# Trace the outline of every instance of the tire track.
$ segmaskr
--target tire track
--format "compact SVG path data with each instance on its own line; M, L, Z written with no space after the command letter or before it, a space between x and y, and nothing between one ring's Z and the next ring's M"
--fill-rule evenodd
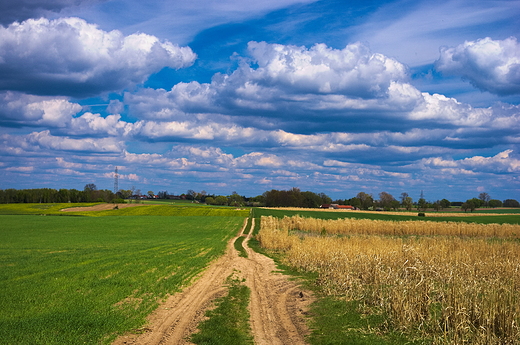
M114 345L141 344L145 345L190 344L189 339L215 298L225 295L227 290L224 286L226 278L234 272L239 278L245 278L245 284L251 289L250 310L250 322L255 344L305 344L305 336L308 332L304 317L305 311L311 302L311 298L302 298L303 294L296 284L280 273L276 273L276 266L273 260L252 250L247 244L251 237L252 229L242 244L248 255L248 258L239 257L237 251L234 247L234 243L243 233L247 224L247 219L240 233L228 243L225 255L217 260L190 286L181 293L169 297L149 318L149 324L145 333L138 335L132 334L123 336L115 340ZM251 227L254 228L254 218Z

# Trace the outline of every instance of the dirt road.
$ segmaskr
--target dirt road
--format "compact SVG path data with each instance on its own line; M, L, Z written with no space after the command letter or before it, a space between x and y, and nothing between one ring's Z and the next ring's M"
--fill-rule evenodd
M245 224L240 234L228 243L226 254L212 264L194 284L187 288L183 292L172 296L149 317L149 324L145 332L139 335L134 334L122 336L115 341L112 345L135 344L190 344L189 339L190 335L195 332L199 323L204 317L205 311L211 306L214 299L226 294L225 281L234 271L236 276L245 278L245 283L251 290L251 297L249 307L251 317L250 322L255 344L305 344L304 336L308 333L304 318L304 314L311 301L311 297L307 292L303 292L294 282L288 280L287 276L276 272L276 267L273 260L263 255L257 253L248 247L249 235L244 240L243 244L248 254L248 258L239 257L238 253L234 247L235 240L244 233Z

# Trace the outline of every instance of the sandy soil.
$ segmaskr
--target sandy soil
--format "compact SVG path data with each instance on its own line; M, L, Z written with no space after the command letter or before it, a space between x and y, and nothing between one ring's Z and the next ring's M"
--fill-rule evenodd
M309 292L303 291L292 281L286 276L276 271L276 266L273 260L252 250L247 245L250 235L246 237L243 244L248 254L248 258L239 257L234 245L235 239L241 236L245 227L245 223L241 233L228 243L226 254L211 264L207 270L190 286L181 293L169 297L149 318L149 324L141 335L131 334L118 338L112 345L135 344L190 344L189 338L197 329L197 325L203 320L206 310L211 307L215 298L225 295L226 291L225 284L225 279L234 272L236 276L246 279L245 283L251 290L251 297L249 307L251 317L250 322L254 338L255 344L306 344L304 337L309 332L305 321L305 314L313 298Z
M97 205L85 207L76 207L61 209L61 211L66 212L74 212L93 211L97 211L110 210L115 208L116 204L99 204ZM117 204L118 208L120 209L129 207L144 206L150 206L146 204L128 204L124 203L126 204Z

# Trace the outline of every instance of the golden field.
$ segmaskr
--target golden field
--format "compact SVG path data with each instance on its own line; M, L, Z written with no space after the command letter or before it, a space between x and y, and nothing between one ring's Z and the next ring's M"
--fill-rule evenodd
M296 216L279 219L271 217L262 217L261 228L258 238L262 246L282 253L285 263L300 270L319 273L318 282L326 292L348 298L362 301L368 311L388 315L388 326L410 332L433 339L434 344L520 344L520 245L517 240L520 229L520 225L475 224L443 222L438 223L419 221L394 222L389 221L345 219L337 220L323 220Z

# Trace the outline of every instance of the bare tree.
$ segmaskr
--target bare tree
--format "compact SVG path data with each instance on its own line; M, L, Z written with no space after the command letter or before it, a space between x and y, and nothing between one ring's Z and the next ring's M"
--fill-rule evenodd
M483 192L479 194L479 199L482 201L483 205L488 206L488 204L491 199L491 198L488 193Z

